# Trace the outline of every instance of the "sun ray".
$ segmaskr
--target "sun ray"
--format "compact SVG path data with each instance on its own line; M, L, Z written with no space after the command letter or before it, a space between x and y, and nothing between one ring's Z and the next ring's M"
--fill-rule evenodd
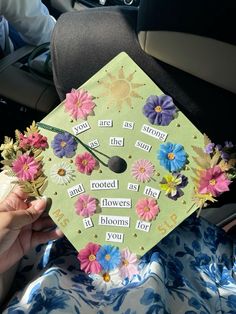
M117 78L113 75L110 73L106 71L107 75L110 79L112 82L116 80Z
M145 86L145 84L139 83L131 83L131 88L134 89Z
M130 94L130 96L134 97L135 98L143 98L143 97L139 95L139 94L134 91L133 90Z
M99 85L105 89L98 97L100 98L102 97L107 98L106 104L110 109L110 106L116 106L119 111L122 109L123 104L124 104L132 109L132 98L138 98L142 99L142 96L138 92L133 90L145 86L145 84L132 82L135 76L136 70L126 75L125 70L122 65L117 72L117 74L112 73L105 71L107 76L100 81L98 81Z
M131 107L132 107L132 103L131 99L127 97L125 100L128 106Z
M101 85L102 85L108 89L110 89L111 83L103 81L102 81L97 82Z
M118 73L118 78L121 79L125 79L123 68L124 67L121 67Z

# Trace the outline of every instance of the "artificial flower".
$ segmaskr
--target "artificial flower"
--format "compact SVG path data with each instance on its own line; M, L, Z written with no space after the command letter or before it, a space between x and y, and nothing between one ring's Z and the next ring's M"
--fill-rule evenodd
M96 258L96 255L100 247L100 245L93 243L88 243L85 248L80 250L77 256L77 257L80 262L80 268L87 273L91 273L96 274L100 273L102 270L102 268Z
M220 195L222 193L226 191L229 191L229 187L228 187L231 182L227 177L225 173L223 172L219 166L214 166L213 168L202 170L200 174L199 187L198 189L199 193L204 194L210 193L212 196L216 197Z
M77 143L72 135L66 132L62 133L58 133L57 136L56 134L51 144L52 147L55 155L60 158L65 157L69 158L73 157L77 148Z
M131 169L131 173L132 175L137 181L142 182L147 182L150 180L154 173L154 165L148 160L142 159L134 162Z
M47 137L44 136L38 133L32 133L34 134L30 134L28 137L30 144L31 145L35 148L40 148L44 149L48 148L48 146Z
M167 125L173 120L176 112L176 108L171 97L167 95L159 95L161 96L151 95L146 101L146 103L143 108L143 112L144 114L148 119L151 124L166 126Z
M104 271L110 271L114 269L120 264L121 258L120 252L118 248L114 246L110 245L103 245L99 250L97 253L97 257L96 255L98 261L101 265Z
M160 161L161 166L162 166L166 169L171 172L176 172L183 168L186 162L187 158L186 151L185 153L184 148L181 144L177 144L169 143L168 141L168 143L160 145L160 149L157 153L157 157Z
M184 194L182 190L188 183L188 178L185 176L179 173L176 173L172 174L168 174L164 176L160 183L160 186L163 191L165 191L165 195L171 199L176 200Z
M81 216L86 217L92 216L95 212L97 207L97 200L91 196L86 194L83 194L79 196L75 204L75 210L77 214Z
M74 175L74 171L69 163L64 162L60 162L60 163L55 164L51 167L50 174L52 181L58 184L64 185L62 184L67 184L73 179Z
M88 116L94 114L93 109L95 107L95 103L93 102L92 97L88 92L81 89L81 90L72 89L71 92L66 94L65 107L66 111L76 120L80 118L86 120Z
M18 178L23 181L30 181L34 180L37 175L40 168L40 165L38 161L36 161L34 157L29 155L25 153L17 158L17 159L13 161L12 165L12 169Z
M147 221L149 221L154 220L160 211L159 207L156 200L151 198L145 198L139 200L136 205L136 212L140 219Z
M214 143L209 143L204 147L203 151L207 154L209 154L213 153L215 145Z
M90 153L86 152L77 155L75 161L75 165L76 165L79 172L85 174L90 175L94 169L95 169L97 165L97 161L96 160Z
M121 261L120 274L122 278L123 279L127 278L131 279L133 275L138 274L137 262L138 260L136 254L130 252L128 248L126 248L121 251Z
M1 155L5 160L8 159L14 159L16 154L16 153L19 149L16 143L13 142L13 139L9 138L10 137L5 137L4 142L0 147L0 151L2 151Z
M111 272L104 272L104 271L100 274L93 275L92 278L93 279L92 284L98 292L99 291L100 291L104 293L107 293L110 289L119 287L122 283L122 280L119 274L119 270L117 269Z
M233 148L234 146L234 144L230 141L225 141L224 143L226 148Z
M21 132L19 135L19 147L24 149L35 148L42 148L43 150L49 147L48 146L47 138L36 132L29 134L28 136L24 135Z

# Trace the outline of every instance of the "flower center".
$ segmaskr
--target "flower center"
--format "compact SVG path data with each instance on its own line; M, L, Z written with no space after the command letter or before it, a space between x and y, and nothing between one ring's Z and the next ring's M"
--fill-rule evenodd
M177 185L173 182L168 182L168 187L171 189L175 187Z
M94 254L90 254L88 259L89 259L90 262L94 261L95 259L96 261L96 256Z
M60 145L63 149L67 144L65 141L61 141Z
M155 107L155 112L160 113L158 112L162 112L162 110L161 105L160 107L159 105Z
M214 186L216 184L216 180L215 179L211 179L209 182L210 185Z
M104 273L103 275L103 279L105 282L109 282L110 280L110 275L108 273Z
M129 264L129 261L126 259L123 260L123 265L126 266L130 265Z
M62 168L60 168L57 173L59 176L65 176L66 174L66 170Z
M146 206L142 209L146 212L150 211L150 208L147 206Z
M108 262L111 258L110 254L106 254L105 257L105 258Z
M83 166L87 166L88 162L88 160L84 159L82 162L82 164Z
M144 173L145 172L145 168L144 167L140 167L139 170L140 173Z
M83 203L83 208L86 209L88 204L85 200Z
M168 155L167 155L169 160L173 160L175 158L175 154L171 152L172 153L168 153Z
M23 170L25 171L29 170L29 165L25 163L23 166Z
M82 104L79 99L77 102L77 106L80 108Z

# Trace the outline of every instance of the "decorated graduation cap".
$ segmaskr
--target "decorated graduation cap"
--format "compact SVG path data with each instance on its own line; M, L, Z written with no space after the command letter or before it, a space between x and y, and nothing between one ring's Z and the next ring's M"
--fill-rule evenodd
M137 261L143 255L193 212L210 202L214 202L221 193L229 190L229 186L235 174L235 161L232 157L233 144L229 142L222 146L213 144L208 137L200 132L177 107L171 97L163 93L127 54L121 53L78 89L73 89L66 96L64 101L39 123L31 125L24 134L16 131L16 142L6 137L5 143L1 146L4 166L18 177L20 185L31 195L45 195L53 200L49 214L78 252L82 270L92 275L100 276L109 284L111 273L115 271L121 279L130 279L138 273Z

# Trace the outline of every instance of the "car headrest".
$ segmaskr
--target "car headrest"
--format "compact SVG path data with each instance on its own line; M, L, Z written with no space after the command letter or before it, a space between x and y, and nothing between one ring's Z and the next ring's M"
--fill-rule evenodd
M232 92L236 93L236 22L235 18L236 8L236 2L227 0L223 1L215 0L200 0L196 1L182 0L143 0L140 4L138 16L138 23L137 28L139 41L142 48L146 53L164 62L202 79Z

